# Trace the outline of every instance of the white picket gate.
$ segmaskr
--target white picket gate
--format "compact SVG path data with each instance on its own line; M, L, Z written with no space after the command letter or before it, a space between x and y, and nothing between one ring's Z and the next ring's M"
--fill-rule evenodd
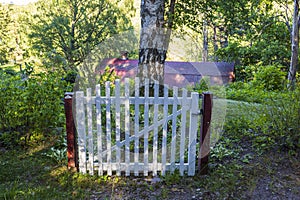
M164 86L164 94L161 98L159 95L159 84L155 81L154 88L154 96L149 95L149 80L145 80L144 87L144 95L140 97L140 82L137 77L133 87L127 78L123 86L118 79L114 85L114 96L112 95L110 82L106 82L105 87L105 91L101 91L100 85L96 85L95 96L92 96L92 90L87 88L85 97L83 91L78 91L75 93L76 115L75 122L78 135L78 145L79 171L83 173L88 173L92 175L97 171L99 175L105 174L110 175L114 174L119 175L124 174L128 176L131 174L148 176L150 172L155 177L159 171L163 176L168 171L173 172L177 168L182 176L186 173L190 176L195 175L196 157L196 146L197 130L199 126L199 109L198 105L199 97L198 93L193 92L189 96L186 89L179 90L175 87L171 90L166 86Z

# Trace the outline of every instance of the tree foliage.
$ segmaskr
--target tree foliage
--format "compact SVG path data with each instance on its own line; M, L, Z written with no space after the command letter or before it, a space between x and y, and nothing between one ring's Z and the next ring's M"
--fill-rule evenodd
M32 10L32 4L25 7L13 5L9 4L9 5L0 5L0 30L1 28L0 37L0 63L3 64L9 63L14 64L21 64L30 60L31 52L31 47L29 43L28 33L30 32L28 25L26 18L30 18L30 12L28 12Z
M117 7L119 1L117 0L110 1L104 0L93 1L89 0L84 1L80 0L67 0L69 1L58 0L44 1L37 2L37 13L34 17L35 23L31 23L32 32L30 36L32 39L33 47L36 51L36 53L42 56L50 65L61 66L66 71L71 70L75 70L78 65L83 62L84 58L89 54L91 50L107 38L122 31L129 29L132 25L123 10ZM125 1L128 5L132 1Z
M178 10L176 20L177 27L182 27L183 23L186 27L190 28L199 34L203 34L203 21L207 24L209 28L210 54L210 60L217 61L224 61L235 62L239 65L246 65L258 63L268 65L278 62L284 65L288 65L290 52L289 48L290 42L289 30L288 30L285 19L290 17L285 15L285 10L280 6L279 1L275 1L265 0L261 1L253 0L249 1L243 0L233 1L235 0L223 1L218 0L214 1L207 1L203 0L197 1L190 1L184 0L177 3Z
M9 8L6 6L2 6L4 5L0 4L0 45L0 64L6 63L7 62L9 58L10 48L10 36L9 31L10 33L9 26L12 22L12 20L9 12L10 12Z

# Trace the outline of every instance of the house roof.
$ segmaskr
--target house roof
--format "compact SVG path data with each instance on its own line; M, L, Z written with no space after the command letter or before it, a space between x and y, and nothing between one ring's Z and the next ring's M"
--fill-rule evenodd
M211 84L225 84L233 80L234 76L234 63L218 62L186 62L166 61L165 64L164 78L166 84L170 86L176 86L180 87L185 86L189 84L194 84L199 82L201 78L205 76L210 77ZM124 60L116 58L114 59L108 59L104 60L96 70L102 72L106 66L108 66L115 70L116 74L122 79L127 77L132 78L136 77L137 73L138 65L138 60Z

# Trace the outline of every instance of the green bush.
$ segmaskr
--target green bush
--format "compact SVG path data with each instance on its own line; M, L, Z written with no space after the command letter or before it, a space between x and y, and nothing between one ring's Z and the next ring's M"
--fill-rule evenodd
M282 90L284 87L285 79L287 75L287 72L285 72L285 67L280 65L270 65L266 66L260 65L250 65L248 66L237 66L235 67L235 71L236 81L238 82L251 83L251 87L271 91L278 90Z
M187 86L187 90L190 91L194 91L200 93L198 94L203 94L204 92L208 92L212 93L214 97L222 98L226 98L226 90L224 85L211 85L209 77L204 76L199 82L200 83L196 83L193 85Z
M289 91L286 89L286 78L287 72L283 71L284 67L278 65L262 66L258 66L254 66L244 67L240 67L238 75L242 76L239 79L244 81L239 81L232 83L226 87L226 97L230 99L237 100L235 103L239 105L238 111L234 111L235 114L227 119L225 127L225 131L241 134L246 136L252 138L253 145L259 148L263 148L278 147L292 152L299 151L300 147L300 88L299 81L295 91ZM244 103L239 101L245 101Z
M210 84L209 83L210 79L209 81L209 77L203 77L200 81L200 82L195 84L194 87L190 86L188 86L188 90L193 91L195 91L199 93L199 94L203 94L201 93L209 91Z
M286 77L287 73L283 71L283 66L270 65L272 66L250 66L242 68L240 67L238 75L243 76L237 79L242 79L245 81L239 81L229 84L226 88L226 97L230 99L242 101L261 103L270 98L276 98L279 91L281 95L286 96L288 92L285 88L286 86Z
M234 85L236 88L231 87L231 94L239 95L239 100L244 100L248 101L254 100L260 103L250 103L238 101L229 102L225 126L224 128L226 133L242 138L245 137L251 139L252 145L259 150L263 149L278 148L282 150L286 150L292 153L300 153L300 88L298 84L296 91L272 92L264 92L263 90L246 88L249 84L243 84L239 83ZM245 93L241 96L241 91Z
M258 70L259 66L255 65L242 66L238 65L236 66L235 67L235 81L248 82L252 81L253 80L253 76Z
M284 67L280 66L271 65L271 66L260 67L256 73L254 74L254 78L252 82L253 87L256 88L263 89L261 90L274 91L283 90L285 86L284 84L285 82L286 72L283 71Z
M265 118L265 120L258 120L257 123L260 123L260 128L261 132L263 132L265 136L269 138L275 142L275 144L284 149L291 151L300 151L300 88L298 87L295 91L291 91L288 96L286 95L278 95L277 98L272 98L266 101L266 106L264 106L262 110L262 114Z
M277 95L277 93L272 91L267 91L267 92L262 89L258 88L255 88L252 84L252 83L235 82L226 87L226 98L229 99L240 101L252 102L257 103L263 103L265 100L270 98L271 97L276 97ZM286 92L282 92L282 95L286 94L284 93Z
M22 80L20 75L10 75L0 72L0 88L1 92L0 101L0 139L3 144L3 137L5 137L5 141L9 141L9 133L20 133L18 134L11 134L12 140L18 142L23 141L26 143L30 140L34 139L34 140L43 138L43 137L51 134L53 129L57 127L63 127L64 123L63 104L62 100L66 86L66 82L61 80L61 77L54 73L48 73L32 74L27 80Z

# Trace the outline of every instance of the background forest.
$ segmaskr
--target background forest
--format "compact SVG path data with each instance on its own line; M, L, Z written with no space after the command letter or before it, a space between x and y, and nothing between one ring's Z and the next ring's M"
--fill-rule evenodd
M8 4L1 4L1 65L9 64L13 65L18 64L31 63L41 68L61 70L68 71L80 64L88 52L103 41L115 34L121 33L133 28L139 28L139 5L129 0L119 0L115 2L100 1L101 3L74 1L40 1L23 6ZM175 5L173 29L197 39L203 50L201 59L211 61L224 61L235 62L236 66L271 65L281 65L287 69L290 63L294 5L292 1L241 1L179 1ZM165 5L167 11L169 5Z
M171 199L175 197L182 199L192 198L221 199L231 198L235 199L260 198L299 199L300 193L300 90L298 58L299 34L299 0L239 0L213 1L199 0L165 1L165 20L172 20L171 29L180 37L187 35L195 41L199 47L195 61L235 62L235 81L225 86L227 105L227 115L220 139L212 149L210 157L210 172L208 176L182 179L176 174L163 177L156 184L135 180L128 180L116 177L88 177L66 170L65 120L63 102L64 93L73 89L73 84L78 73L78 69L92 50L108 39L122 33L140 29L140 2L131 0L84 0L40 0L23 6L11 4L0 4L0 169L0 198L9 199L67 199L99 199L153 198L152 197ZM192 89L201 92L209 89L217 96L220 88L201 82ZM128 55L136 60L139 56L139 51L131 51ZM112 80L116 78L103 73L102 80ZM115 56L115 52L108 52L108 57ZM177 59L167 54L167 60ZM187 57L180 61L189 61Z

